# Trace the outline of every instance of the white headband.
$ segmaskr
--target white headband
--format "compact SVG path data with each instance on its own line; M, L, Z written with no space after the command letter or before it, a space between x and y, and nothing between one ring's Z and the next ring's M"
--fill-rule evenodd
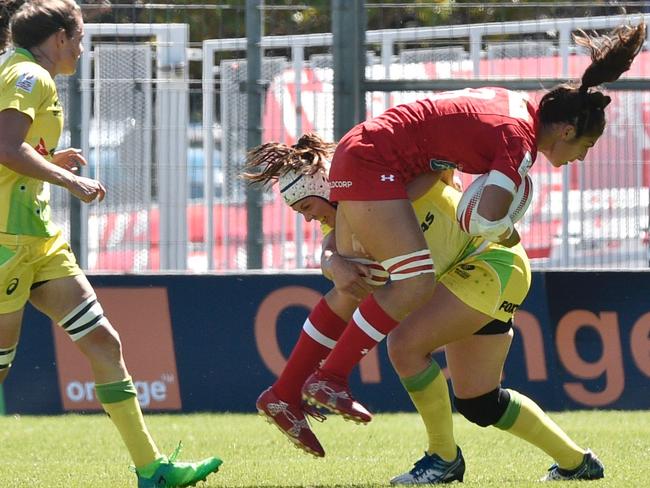
M330 188L328 179L324 171L317 171L313 174L306 174L293 170L289 170L278 178L280 192L286 203L290 206L302 199L311 196L317 196L329 201Z

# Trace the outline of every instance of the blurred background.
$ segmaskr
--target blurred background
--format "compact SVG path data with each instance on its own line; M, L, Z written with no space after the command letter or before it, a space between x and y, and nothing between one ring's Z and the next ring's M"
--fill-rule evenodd
M494 84L528 91L537 98L557 82L579 76L590 61L571 36L580 30L603 33L620 24L650 20L650 2L560 1L366 1L229 0L160 2L80 1L86 20L85 50L76 76L57 80L67 116L61 147L82 147L90 163L84 172L103 181L109 192L103 203L83 207L60 188L53 188L53 219L64 227L84 268L93 272L239 271L258 268L284 270L319 267L320 231L316 223L306 223L282 202L275 190L251 191L238 176L248 147L272 140L292 144L304 132L314 131L330 141L339 138L334 109L340 94L335 80L356 83L361 108L355 116L363 121L393 105L427 96L435 91ZM650 54L644 49L626 75L606 87L612 98L606 132L585 162L554 170L541 154L532 170L535 200L519 228L534 269L647 268L649 259L650 115ZM360 61L337 66L334 53L337 43L348 42ZM345 12L355 7L353 20Z

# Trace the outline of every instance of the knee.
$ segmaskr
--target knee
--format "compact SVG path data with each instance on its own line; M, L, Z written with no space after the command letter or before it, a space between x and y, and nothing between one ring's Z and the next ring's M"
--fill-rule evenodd
M109 323L96 329L78 342L80 348L89 359L95 363L99 362L107 364L114 364L119 363L122 359L122 346L118 333Z
M467 399L461 399L454 396L454 404L458 412L471 422L483 427L487 427L495 424L501 419L505 412L510 401L510 395L508 391L500 387L483 395Z
M10 369L15 358L17 346L17 343L12 346L3 348L0 348L0 383L2 383L8 375Z
M394 368L400 376L411 370L410 364L417 358L419 359L427 355L429 351L420 351L418 346L422 345L421 341L417 341L413 334L404 333L399 326L389 334L387 341L387 350L389 358Z
M392 285L401 302L406 305L409 311L414 310L425 304L433 294L436 281L434 273L425 273L410 278L392 282Z

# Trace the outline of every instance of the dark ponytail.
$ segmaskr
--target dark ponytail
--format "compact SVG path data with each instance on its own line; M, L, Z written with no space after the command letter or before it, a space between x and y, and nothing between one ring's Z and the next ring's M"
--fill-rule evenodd
M50 36L60 30L64 30L68 38L72 38L81 20L81 9L74 0L0 0L0 51L4 52L11 41L14 46L30 49L41 44Z
M612 99L599 91L590 89L603 83L616 81L623 73L629 69L634 59L641 49L645 40L646 26L642 21L637 27L621 26L608 35L598 37L590 36L580 30L580 36L574 36L575 43L589 49L592 61L583 74L580 84L564 84L556 87L544 95L539 104L538 113L540 121L543 125L558 123L568 123L576 127L576 138L586 135L601 136L605 126L605 108Z
M330 158L336 146L334 143L326 142L317 135L312 133L305 134L292 146L276 142L265 143L250 150L247 154L246 163L241 176L251 182L259 182L266 183L276 181L283 174L291 170L301 172L305 174L313 174L321 170L326 170L326 163Z
M11 19L16 11L21 7L25 0L0 0L0 53L4 53L11 42L11 32L10 25Z

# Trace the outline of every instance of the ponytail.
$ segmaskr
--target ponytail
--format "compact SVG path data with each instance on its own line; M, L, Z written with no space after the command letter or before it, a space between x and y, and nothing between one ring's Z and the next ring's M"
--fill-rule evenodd
M600 136L605 129L605 115L604 110L611 101L611 97L591 88L606 82L616 81L623 73L629 69L634 59L641 49L645 40L646 26L642 21L637 27L620 26L609 35L598 37L590 36L580 30L580 36L574 36L575 43L588 49L592 61L583 74L579 84L563 84L556 87L543 96L538 107L538 117L543 126L555 123L568 123L576 127L576 138L586 135Z
M312 175L319 171L326 173L327 169L327 162L331 157L335 147L334 143L326 142L316 134L310 133L304 135L292 146L276 142L265 143L250 150L247 154L246 162L241 176L252 183L259 182L266 183L278 181L279 177L291 171L307 175Z
M21 7L25 0L0 0L0 54L6 52L11 40L11 36L10 21L16 11Z

